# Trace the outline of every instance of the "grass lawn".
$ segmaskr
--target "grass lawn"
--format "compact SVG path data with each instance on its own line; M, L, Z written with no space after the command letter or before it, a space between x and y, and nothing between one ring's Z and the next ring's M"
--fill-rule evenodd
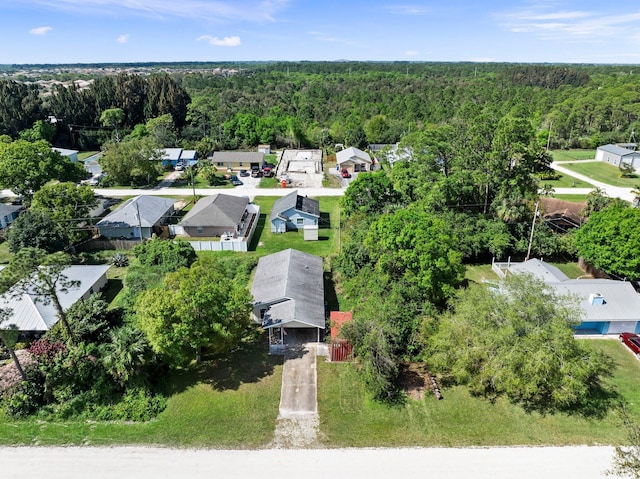
M596 150L587 150L573 149L571 150L551 150L550 152L552 155L554 161L570 161L591 160L595 159L596 155Z
M100 152L98 151L86 151L84 152L79 152L78 155L78 161L83 161L88 158Z
M487 264L483 263L478 264L466 264L465 278L469 281L481 284L486 280L491 282L495 282L500 281L498 277L493 271L490 263Z
M8 248L8 244L5 240L0 243L0 264L8 264L13 256L13 253L10 252Z
M244 350L172 374L167 380L171 387L167 408L156 419L146 423L100 422L93 423L72 421L51 423L33 420L19 421L9 421L0 414L0 445L102 445L143 444L182 447L255 448L266 446L272 440L279 404L282 368L282 358L268 355L266 341L260 341L247 346Z
M259 188L280 188L281 186L280 181L275 177L262 177L258 185Z
M461 387L443 388L443 400L439 401L432 394L419 401L409 400L404 405L389 407L375 402L367 395L353 365L318 361L318 400L321 425L321 439L326 446L337 447L482 446L601 444L615 444L625 440L625 433L613 411L602 419L557 413L543 416L537 413L530 413L502 398L494 402L472 397ZM618 366L614 376L608 381L630 404L629 413L636 419L640 418L640 363L619 342L610 340L590 340L593 346L601 349L613 357Z
M552 197L562 200L574 202L579 202L584 203L587 199L587 195L573 194L556 194Z
M558 262L551 262L552 265L555 266L571 279L575 279L586 274L583 270L579 268L577 262L566 262L562 263Z
M318 197L321 214L321 222L318 234L319 241L305 241L303 231L296 232L292 231L282 234L271 233L269 217L274 203L278 198L274 197L256 197L254 201L261 209L260 219L250 248L257 256L263 256L290 248L294 248L298 250L326 258L338 252L339 244L339 220L340 216L339 203L340 197Z
M559 173L560 176L558 180L539 180L539 186L541 187L547 184L551 185L552 188L593 188L593 185L573 177L569 175L566 175Z
M620 171L617 167L601 162L594 162L582 163L579 162L575 163L568 163L563 166L577 173L579 173L595 180L611 185L616 186L633 188L640 183L640 178L622 178L618 177Z

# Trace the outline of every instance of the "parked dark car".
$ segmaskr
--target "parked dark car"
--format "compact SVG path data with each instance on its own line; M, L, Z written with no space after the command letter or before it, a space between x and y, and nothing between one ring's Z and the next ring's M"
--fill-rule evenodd
M624 332L619 335L619 339L640 359L640 336L634 333Z
M250 173L245 169L241 169L240 172L240 177L246 177L250 176Z
M345 169L344 168L341 172L342 179L343 178L350 178L353 176Z
M237 186L243 185L243 181L239 180L238 176L234 175L232 175L230 179L230 181L232 185Z
M251 177L257 178L262 176L262 173L259 167L255 166L251 168Z

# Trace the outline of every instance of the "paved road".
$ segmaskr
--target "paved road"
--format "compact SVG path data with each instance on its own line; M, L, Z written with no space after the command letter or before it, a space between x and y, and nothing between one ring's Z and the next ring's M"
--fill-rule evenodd
M635 195L631 193L631 189L629 188L618 187L606 184L592 179L587 176L577 173L562 166L565 163L572 163L570 162L554 162L550 165L555 170L594 185L594 187L600 188L610 197L620 198L627 201L632 202L634 201ZM569 189L563 188L561 189L556 189L556 193L561 194L583 194L578 192L577 190L587 190L587 194L591 189L579 188L573 188ZM563 192L568 189L568 193ZM558 190L563 190L562 193Z
M609 468L613 451L612 447L594 447L578 446L557 448L479 448L457 449L448 448L364 449L341 449L247 450L241 451L219 450L185 450L133 447L101 448L44 448L38 447L0 448L0 469L4 478L37 479L112 479L129 478L144 479L185 478L252 479L256 478L293 479L324 479L328 477L361 479L428 478L467 479L595 479L604 477L603 471Z

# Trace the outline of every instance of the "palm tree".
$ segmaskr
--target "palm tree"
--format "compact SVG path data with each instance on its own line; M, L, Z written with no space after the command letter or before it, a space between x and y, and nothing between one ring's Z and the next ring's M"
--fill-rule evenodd
M148 363L152 353L151 349L143 332L132 326L127 325L111 331L110 336L111 342L105 344L102 359L103 364L113 378L123 387L135 376L139 374L143 366Z

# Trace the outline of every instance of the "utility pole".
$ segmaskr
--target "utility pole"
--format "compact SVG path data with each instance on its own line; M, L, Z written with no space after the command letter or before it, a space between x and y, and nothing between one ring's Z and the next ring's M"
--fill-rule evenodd
M143 241L143 235L142 228L141 219L139 211L139 206L137 200L135 204L136 206L136 211L138 222L140 237L140 242L142 245Z
M550 145L550 140L552 128L552 122L551 120L549 127L547 143L546 147L546 151L548 152Z
M193 165L191 165L190 167L189 165L190 176L192 188L193 196L195 202L195 195L196 197L195 190L195 186L193 174Z
M524 261L528 261L530 258L530 256L534 234L535 225L538 214L539 208L539 202L536 202L535 206L535 210L532 223L531 231L528 248L527 254Z

